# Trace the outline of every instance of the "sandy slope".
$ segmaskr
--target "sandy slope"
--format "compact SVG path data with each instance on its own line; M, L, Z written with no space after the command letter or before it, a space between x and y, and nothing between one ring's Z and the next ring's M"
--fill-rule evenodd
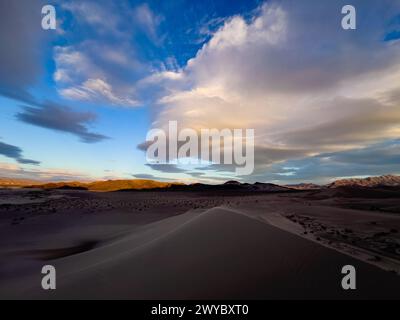
M45 292L39 288L41 276L39 272L23 278L7 279L7 284L0 288L0 297L37 298L107 298L152 299L209 298L229 299L242 298L246 299L279 298L399 298L400 278L370 265L242 214L224 207L219 207L204 211L191 211L185 214L166 219L137 228L91 250L49 262L57 268L57 291ZM356 267L358 290L349 292L341 289L341 266L351 264Z

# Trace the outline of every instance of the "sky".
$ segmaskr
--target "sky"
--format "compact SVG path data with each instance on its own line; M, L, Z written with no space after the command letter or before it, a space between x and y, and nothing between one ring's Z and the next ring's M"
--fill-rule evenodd
M172 181L216 183L232 179L249 182L297 183L302 182L326 183L338 178L369 176L400 173L400 0L341 0L321 1L316 0L154 1L84 1L0 0L0 177L36 179L49 181L70 180L125 179L141 178ZM146 162L146 135L151 128L163 128L173 119L183 128L253 128L255 132L255 169L251 175L237 177L232 166L209 164L197 167L171 164L153 165ZM57 26L55 30L43 30L41 8L50 3L56 8ZM355 6L357 23L355 31L341 28L342 7L348 4Z

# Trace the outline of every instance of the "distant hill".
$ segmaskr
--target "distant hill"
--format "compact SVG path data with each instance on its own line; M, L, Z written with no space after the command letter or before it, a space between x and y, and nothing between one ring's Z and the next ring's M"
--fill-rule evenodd
M280 191L290 191L291 189L284 186L280 186L275 184L269 183L264 183L256 182L255 184L247 186L250 190L265 191L277 192Z
M317 190L322 188L322 186L320 185L315 184L311 183L298 183L300 184L295 184L285 185L285 187L286 187L297 190Z
M0 187L6 187L4 188L15 187L21 187L35 185L41 184L41 182L35 180L21 179L16 179L4 178L0 177Z
M136 179L134 180L116 180L98 181L86 183L78 182L67 182L49 183L41 185L42 188L47 189L67 189L84 190L84 189L92 191L107 191L130 190L141 190L146 189L167 188L171 187L174 183L162 182L155 181L153 180Z
M400 186L400 176L390 175L383 175L385 176L374 177L370 177L362 179L345 179L337 180L327 186L328 188L349 187L391 187Z
M235 181L229 181L223 184L215 185L197 183L189 185L175 185L170 188L170 190L183 191L228 191L259 192L261 191L266 192L280 192L293 191L289 188L269 183L261 183L257 182L253 184L246 183L242 183Z
M153 189L158 190L183 191L229 191L233 190L244 191L256 191L277 192L288 191L292 190L289 188L268 183L261 183L257 182L253 184L243 183L235 181L229 181L223 184L218 185L214 185L198 183L187 185L180 183L159 182L152 180L146 180L137 179L133 180L119 180L97 181L88 183L74 182L69 182L49 183L41 185L40 187L46 189L82 190L97 191L119 191L142 190L149 190Z
M53 182L49 183L42 183L39 187L44 189L63 189L68 190L66 189L74 190L72 189L81 190L88 190L87 185L89 184L82 182ZM30 187L38 187L38 186L39 185L35 185L31 186L27 186Z

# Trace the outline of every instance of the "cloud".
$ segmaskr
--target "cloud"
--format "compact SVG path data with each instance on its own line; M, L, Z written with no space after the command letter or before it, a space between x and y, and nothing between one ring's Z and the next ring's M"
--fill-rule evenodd
M134 71L131 69L137 67L137 63L127 54L122 50L114 49L93 41L76 46L58 47L54 48L54 58L56 65L56 70L53 77L57 85L58 91L62 97L72 100L84 101L88 101L96 103L106 103L117 106L134 107L138 105L138 101L134 98L135 92L132 86L125 82L132 80L129 76L124 74L128 71L136 72L143 68L139 67Z
M96 115L89 112L77 112L68 107L49 103L45 103L40 106L34 107L27 106L23 107L23 111L16 114L17 119L23 122L37 126L62 132L66 132L78 136L82 142L89 143L96 143L108 138L106 136L99 134L90 132L87 126L96 119Z
M197 42L201 43L205 41L210 39L219 28L225 23L226 19L225 17L214 17L210 19L208 19L208 17L205 17L207 19L206 21L204 21L204 17L200 25L197 31L200 37L197 40Z
M40 14L42 6L48 3L41 0L34 0L25 2L4 0L0 4L0 41L3 45L0 51L0 94L36 107L26 107L24 112L18 114L17 118L22 121L45 127L78 134L84 142L94 142L106 138L101 135L90 133L85 126L85 122L91 121L95 118L86 114L75 113L66 107L55 108L40 103L30 94L29 89L33 87L41 74L42 70L42 53L46 51L46 43L49 43L56 34L42 30L40 22ZM62 62L66 65L81 66L73 71L77 72L85 72L84 68L87 62L83 56L71 51L65 51ZM55 77L57 81L71 81L69 70L61 68L57 70ZM18 161L30 161L20 157ZM65 116L64 120L56 118L60 116ZM110 95L109 91L104 93ZM66 123L71 120L71 124Z
M156 50L163 40L158 33L158 28L163 18L153 12L147 4L135 6L128 1L122 1L114 2L108 1L101 4L91 1L80 1L79 3L69 2L62 4L63 14L71 14L73 24L68 32L86 30L91 36L77 42L55 47L53 56L56 65L56 69L53 75L58 92L63 98L96 103L103 103L115 106L130 107L138 107L140 98L136 86L139 81L149 75L154 69L153 63L148 60L147 54L143 49L144 45L150 50Z
M155 103L153 128L164 128L169 121L178 121L180 127L198 129L205 128L254 128L256 135L256 170L269 170L273 164L331 152L340 152L352 149L366 147L377 142L398 137L400 133L400 101L398 93L400 89L400 42L383 42L387 23L400 8L400 3L389 1L354 1L353 5L358 9L358 29L351 32L343 30L340 25L341 9L345 2L338 0L323 4L319 1L269 1L259 7L249 19L238 15L228 18L180 72L178 79L169 79L163 76L153 76L152 81L162 79L165 92Z
M163 71L159 72L155 72L149 76L141 80L140 79L140 84L143 85L156 84L160 83L165 82L168 84L168 81L175 81L182 80L183 78L183 74L179 72L173 71Z
M179 179L170 178L166 178L152 175L153 174L133 174L132 176L136 179L144 179L148 180L163 181L167 182L178 181Z
M13 158L14 159L18 162L22 164L26 164L39 165L40 163L41 162L29 159L24 159L22 155L23 151L19 147L12 145L7 144L0 141L0 154L9 158Z
M146 164L146 166L147 166L154 170L166 173L182 173L186 171L186 170L180 168L175 165L171 164Z
M68 46L64 47L56 46L54 49L54 58L56 66L56 70L54 74L54 81L62 83L69 83L77 79L81 79L86 77L89 73L94 76L99 76L100 74L95 65L92 64L90 58L83 53L77 50L73 46Z
M219 184L227 181L232 180L232 176L217 176L209 175L205 173L201 172L188 172L184 174L186 174L192 177L194 179L189 179L189 183L194 183L199 182L197 183L214 184ZM241 181L241 177L237 178L236 176L235 180L240 181Z
M77 87L71 87L60 90L60 94L64 97L73 100L87 100L95 102L98 101L107 101L112 104L122 106L133 107L138 105L138 101L127 97L121 97L116 95L113 90L112 86L104 80L100 79L88 79L81 85Z
M323 153L311 157L301 158L294 160L290 160L272 165L268 171L258 171L250 178L255 181L258 180L262 181L275 180L285 183L292 182L314 181L320 183L327 183L339 177L376 176L387 174L400 174L400 140L396 139L370 145L366 147L331 153Z
M133 174L132 176L139 179L156 179L156 177L154 175L150 174Z
M42 52L40 48L46 39L51 34L43 32L40 25L40 11L45 2L41 0L23 1L4 0L0 2L0 41L1 45L0 56L0 94L10 97L23 97L26 99L30 97L27 88L35 83L41 71L40 61Z
M122 37L123 33L119 29L120 22L120 17L113 12L117 11L110 1L106 4L108 5L96 3L95 1L83 1L75 2L69 1L61 4L61 7L65 10L71 12L78 23L83 24L90 27L98 33L106 34L121 35Z
M68 170L64 169L50 168L45 169L43 168L37 168L27 169L22 167L17 164L1 163L0 161L0 176L4 177L13 178L19 178L37 180L48 182L49 181L90 181L94 178L78 171Z
M162 43L162 39L158 35L157 29L160 24L163 20L163 16L157 15L152 11L147 3L145 3L135 8L134 13L134 18L138 24L142 27L144 31L150 39L154 42L159 45Z
M187 174L193 177L198 178L205 176L205 173L203 172L188 172L185 174Z
M315 110L314 117L324 119L320 123L297 129L289 130L283 134L277 134L275 139L282 143L299 146L315 146L322 150L336 149L344 148L347 146L361 145L385 139L389 139L398 137L400 130L399 126L400 122L400 115L399 100L393 105L384 104L373 98L356 99L352 98L336 98L330 103L326 103L325 109Z
M395 165L400 169L400 140L391 140L382 143L376 144L363 148L355 149L337 153L320 155L320 159L329 160L333 162L338 162L346 164L372 165L376 166Z

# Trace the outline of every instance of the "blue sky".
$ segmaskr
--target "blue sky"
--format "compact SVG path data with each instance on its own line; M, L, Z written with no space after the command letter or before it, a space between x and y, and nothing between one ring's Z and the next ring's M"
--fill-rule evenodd
M400 90L400 1L352 1L357 11L357 30L345 31L340 27L341 9L348 1L335 0L322 4L317 0L225 1L66 1L16 0L0 4L0 38L2 45L0 56L0 176L53 180L82 180L144 177L165 180L216 182L231 179L285 183L311 181L323 183L340 177L388 174L399 174ZM162 127L170 120L178 120L184 127L197 128L207 125L212 128L254 128L256 132L255 172L250 176L236 177L229 168L213 166L199 168L162 166L155 168L146 164L145 154L139 146L144 142L149 129L156 126ZM41 9L44 4L54 4L57 14L57 30L41 30Z

